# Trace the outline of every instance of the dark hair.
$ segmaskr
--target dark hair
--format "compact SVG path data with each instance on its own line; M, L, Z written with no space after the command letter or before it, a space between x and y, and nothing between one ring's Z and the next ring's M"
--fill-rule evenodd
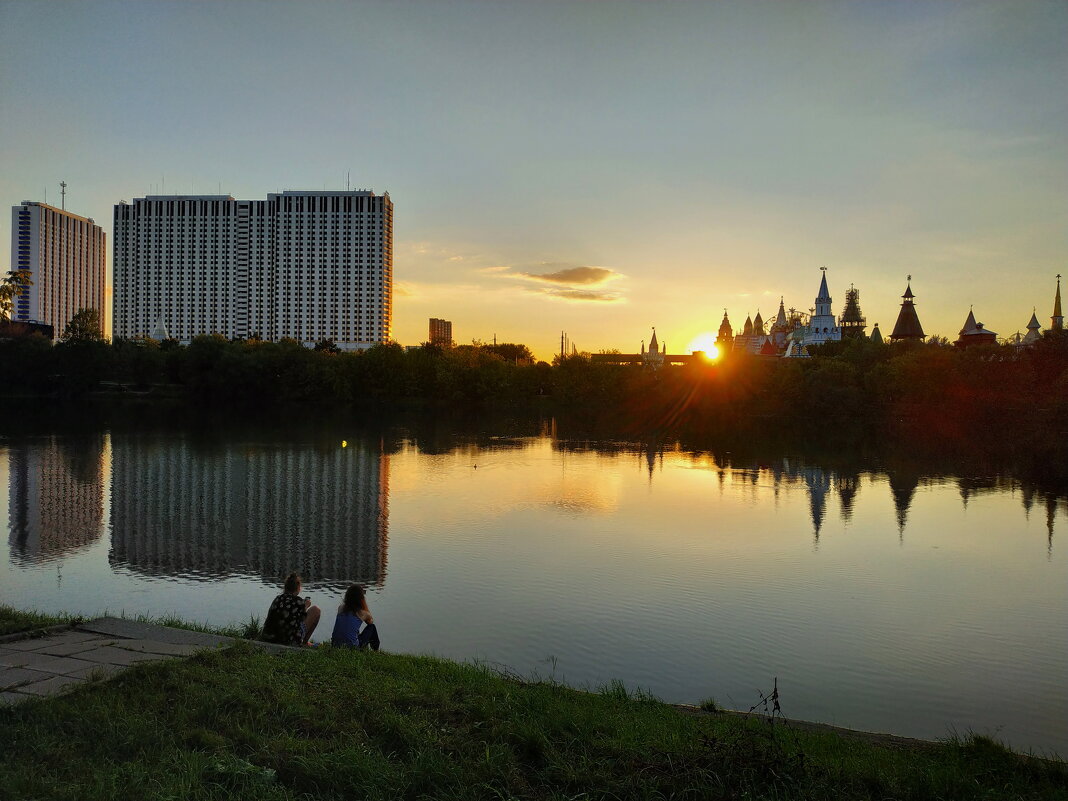
M297 573L292 571L285 580L284 587L285 592L289 593L293 593L297 592L302 584L302 577Z
M344 597L344 607L350 613L355 614L359 611L369 611L367 606L364 588L359 585L351 585L346 591Z

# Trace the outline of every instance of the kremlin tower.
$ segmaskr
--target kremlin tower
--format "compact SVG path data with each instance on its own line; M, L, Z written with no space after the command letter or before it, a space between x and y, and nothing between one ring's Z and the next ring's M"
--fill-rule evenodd
M914 304L914 296L911 290L911 275L909 275L907 289L902 297L903 301L896 324L890 337L891 341L910 340L916 340L923 341L926 336L919 321Z

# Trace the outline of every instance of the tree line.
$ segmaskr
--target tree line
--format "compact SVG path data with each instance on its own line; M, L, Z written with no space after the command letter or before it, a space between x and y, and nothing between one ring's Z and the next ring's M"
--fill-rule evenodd
M56 345L39 335L0 339L0 367L4 376L3 395L77 396L100 391L173 396L194 402L233 407L310 403L445 406L471 409L541 404L611 422L615 426L711 433L781 424L810 428L846 420L941 432L947 436L1002 436L1004 432L1026 430L1063 437L1068 431L1068 334L1050 331L1037 343L1026 348L992 345L959 350L942 342L881 344L863 338L820 346L809 359L769 359L736 352L714 362L665 367L659 370L599 363L584 355L557 357L552 364L534 361L527 347L512 343L406 349L391 343L356 352L342 352L327 340L310 349L295 341L228 340L220 335L197 336L189 345L151 339L104 341L94 319L76 319Z

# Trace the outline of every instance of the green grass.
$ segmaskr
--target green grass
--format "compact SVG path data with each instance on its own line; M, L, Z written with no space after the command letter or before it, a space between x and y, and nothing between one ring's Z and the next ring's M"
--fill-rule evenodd
M1024 759L983 738L954 742L923 750L889 749L830 733L801 733L727 715L690 715L614 684L600 693L583 693L552 683L519 683L485 668L437 659L323 647L273 656L241 643L188 659L138 665L108 681L92 683L65 696L0 709L0 798L277 799L698 799L1068 799L1068 776L1064 764Z
M149 623L199 632L246 639L255 639L260 634L260 623L253 615L248 622L226 626L215 626L204 623L190 622L172 615L156 616L138 614L128 618L140 622ZM53 615L40 613L33 611L24 611L0 604L0 635L35 630L54 625L83 622L91 618L67 614ZM120 613L118 617L127 618L126 613ZM105 616L110 614L106 611L99 616Z
M75 622L84 619L75 616L67 615L53 615L40 613L33 611L28 612L15 609L0 603L0 636L10 634L41 629L46 627Z

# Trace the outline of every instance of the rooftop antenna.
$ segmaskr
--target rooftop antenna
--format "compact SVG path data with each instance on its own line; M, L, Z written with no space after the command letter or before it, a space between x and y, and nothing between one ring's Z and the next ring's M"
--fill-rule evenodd
M350 171L347 171L346 178L346 191L350 191Z
M65 210L65 194L67 185L65 181L60 181L61 191L61 210Z

